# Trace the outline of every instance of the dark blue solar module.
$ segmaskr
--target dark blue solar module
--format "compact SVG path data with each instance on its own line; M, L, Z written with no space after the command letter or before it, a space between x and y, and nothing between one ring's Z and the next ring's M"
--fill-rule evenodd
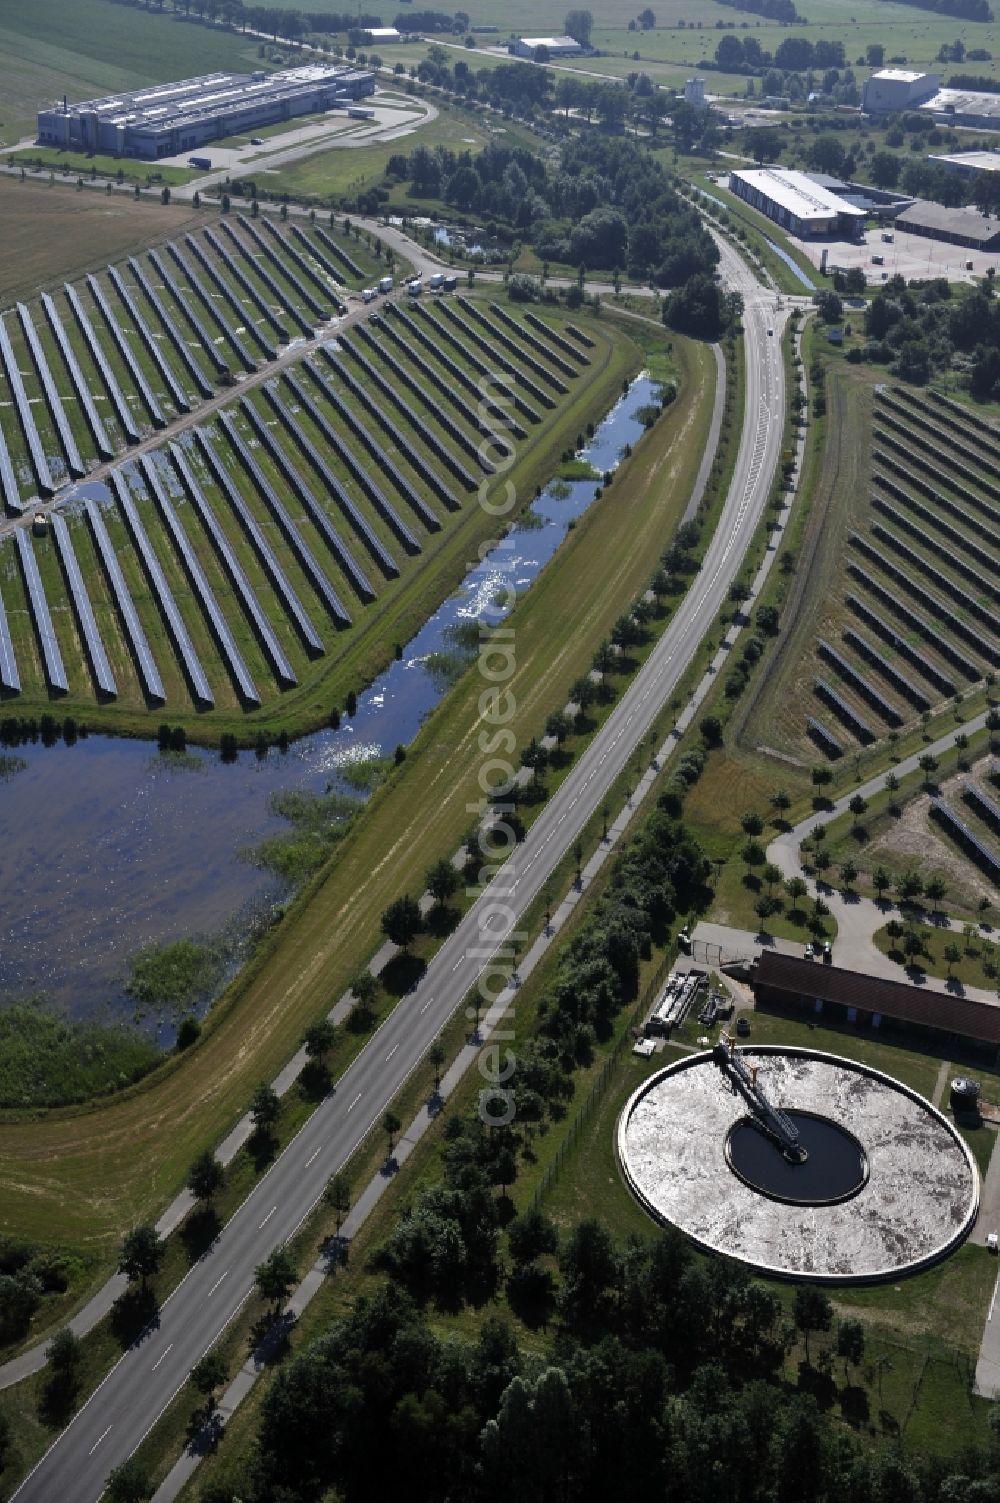
M26 393L2 315L0 315L0 355L15 403L39 489L45 495L51 494L55 488Z
M131 377L146 407L154 426L164 427L166 420L157 400L131 347L99 284L94 276L88 274L87 281L91 294L120 355L128 368Z
M190 412L190 402L177 381L159 346L120 274L114 266L108 266L107 274L148 353L153 360L178 410L182 412Z
M167 311L136 258L129 258L128 265L162 328L201 396L207 400L215 393L212 385L203 375L188 347L174 317ZM182 300L178 299L182 312L186 312ZM213 356L217 353L212 349ZM204 337L199 333L199 339Z
M54 511L51 518L55 542L69 586L79 626L84 638L92 670L99 690L105 695L117 696L117 687L87 592L65 518Z
M10 691L19 692L21 685L6 613L2 598L0 596L0 686Z
M85 506L97 550L107 574L119 612L124 622L126 632L136 659L146 695L151 699L163 702L166 697L160 675L152 655L148 642L111 541L99 505L88 497Z
M109 460L114 457L114 450L97 410L92 396L53 300L48 294L42 293L41 301L78 399L87 419L100 459Z
M63 449L69 473L78 478L87 473L67 418L43 349L29 311L25 305L18 303L16 308L28 348Z
M42 651L47 678L52 688L65 692L69 689L66 673L40 577L30 535L26 528L20 527L14 532L35 625Z
M138 442L141 436L131 411L97 338L96 334L76 291L70 284L64 284L64 291L79 328L92 358L100 373L101 378L127 439L132 442Z

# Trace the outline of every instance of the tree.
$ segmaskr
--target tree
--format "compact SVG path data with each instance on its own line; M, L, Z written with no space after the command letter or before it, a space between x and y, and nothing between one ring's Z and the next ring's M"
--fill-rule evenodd
M407 894L395 900L384 911L381 918L381 927L383 932L390 941L405 950L422 928L423 922L417 902L413 897Z
M774 162L780 157L784 142L778 130L766 128L755 128L747 133L746 145L754 160L759 166L766 162Z
M656 18L654 12L649 8L645 8L638 14L637 19L640 26L643 31L654 29L656 24Z
M762 878L770 894L775 885L782 881L782 873L780 868L776 865L772 863L766 863L762 872Z
M868 806L867 802L861 794L854 794L851 799L848 806L850 811L856 820L860 820L863 815L867 812Z
M206 1150L193 1161L187 1177L187 1187L198 1202L209 1203L222 1186L225 1176L224 1168L211 1150Z
M753 811L747 811L741 817L740 822L743 832L749 837L758 837L763 833L764 822L761 816Z
M331 1050L335 1042L336 1032L334 1024L326 1017L309 1026L303 1037L303 1043L307 1056L311 1060L320 1060Z
M839 1321L837 1332L837 1355L843 1358L845 1366L845 1380L849 1378L848 1365L857 1367L864 1358L865 1342L864 1326L860 1320L849 1318Z
M593 15L589 10L579 9L574 9L567 12L564 23L564 33L575 40L583 47L589 47L593 23Z
M792 900L794 910L798 910L799 904L807 894L808 888L804 879L799 876L793 876L787 880L785 886L788 894Z
M63 1327L51 1340L46 1350L47 1363L52 1372L68 1379L76 1379L82 1356L82 1346L79 1338L70 1327Z
M378 978L369 970L365 970L354 977L350 984L350 990L357 1004L363 1007L370 1007L374 1002L378 994L379 984Z
M776 791L770 798L770 802L772 806L779 814L783 814L787 811L791 804L790 794L783 788Z
M741 851L741 858L747 867L749 873L753 867L764 864L765 858L765 852L763 847L758 841L748 840L744 845Z
M514 1219L508 1229L508 1244L511 1257L515 1264L528 1264L542 1256L555 1254L558 1249L558 1234L555 1224L539 1210L530 1208Z
M434 1084L435 1092L439 1092L441 1077L441 1071L446 1059L446 1052L442 1040L438 1038L431 1047L428 1057L434 1071Z
M280 1310L291 1290L295 1285L297 1274L289 1254L284 1248L276 1248L266 1260L255 1269L255 1284L262 1298L272 1304L275 1315Z
M335 1217L336 1234L339 1238L341 1226L351 1206L351 1196L349 1184L345 1176L339 1174L332 1177L328 1183L324 1195L326 1203L334 1213Z
M444 908L445 903L456 894L462 884L462 875L452 861L442 854L442 858L430 867L424 877L428 891L440 908Z
M143 1292L148 1288L148 1280L159 1270L165 1254L165 1248L154 1227L147 1223L135 1228L124 1236L119 1256L118 1272L125 1275L129 1282L140 1281Z
M809 1342L810 1333L830 1331L833 1318L833 1308L831 1302L821 1288L813 1285L801 1285L796 1290L793 1305L793 1317L796 1328L803 1334L806 1350L806 1362L811 1365Z
M858 876L858 868L853 860L849 859L841 864L840 875L843 886L848 889L852 887Z
M880 865L874 869L871 877L872 883L881 900L884 896L885 892L892 886L892 878L884 866Z
M152 1485L145 1467L135 1457L131 1457L112 1470L108 1477L104 1498L110 1503L143 1503L152 1496Z
M388 1110L383 1117L382 1124L387 1136L388 1144L387 1157L391 1157L396 1137L402 1129L402 1121L392 1110Z
M871 160L869 171L874 185L883 190L895 188L899 179L901 165L900 160L894 153L887 151L879 151L874 154Z
M924 894L935 906L943 901L948 889L947 881L941 875L934 875L924 882Z
M255 1133L263 1133L274 1126L280 1114L281 1105L279 1097L268 1083L263 1082L256 1088L251 1102L250 1111Z
M932 753L925 753L919 758L918 765L924 774L924 786L927 787L931 786L932 780L932 775L938 768L938 760Z
M197 1392L202 1395L209 1410L215 1409L214 1401L216 1392L225 1382L228 1375L228 1365L221 1352L213 1349L206 1353L191 1370L190 1381Z
M896 882L896 892L902 902L911 902L920 897L924 890L923 880L917 872L909 868Z

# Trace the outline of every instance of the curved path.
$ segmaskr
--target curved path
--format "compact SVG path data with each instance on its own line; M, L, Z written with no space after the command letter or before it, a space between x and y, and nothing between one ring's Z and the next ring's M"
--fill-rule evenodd
M877 948L872 937L891 917L894 905L839 891L827 883L813 881L810 887L821 895L838 925L837 957L852 968L895 980L901 980L901 967ZM882 773L841 796L830 809L815 812L790 830L779 835L767 848L767 860L779 867L785 877L805 876L800 851L801 844L819 824L825 824L849 812L850 801L857 793L868 800L884 790L886 773ZM919 770L920 758L928 753L937 757L955 749L956 738L960 733L971 734L985 727L986 716L984 712L896 764L892 769L899 778ZM996 1005L998 1000L996 992L964 985L963 996ZM939 928L963 932L965 925L942 915L925 915L925 920ZM940 978L927 977L924 984L931 990L946 990L946 983Z
M745 298L746 419L730 491L702 566L672 621L605 723L508 862L432 960L418 987L393 1011L234 1216L205 1257L194 1266L161 1308L156 1326L127 1351L15 1494L24 1503L90 1503L101 1495L109 1470L130 1455L186 1380L191 1369L241 1309L253 1289L254 1268L294 1234L321 1195L327 1182L384 1114L386 1107L484 971L625 770L714 624L764 511L780 452L785 410L784 373L780 339L768 335L789 311L761 289L732 249L723 247L723 272Z

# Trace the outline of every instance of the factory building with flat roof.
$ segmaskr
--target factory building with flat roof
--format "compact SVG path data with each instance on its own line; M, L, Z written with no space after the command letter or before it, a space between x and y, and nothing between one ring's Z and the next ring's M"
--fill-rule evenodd
M865 212L799 171L771 167L731 172L729 180L730 191L800 238L825 237L859 238L864 226Z
M177 155L203 146L212 141L346 103L374 93L375 74L348 66L309 65L276 72L241 75L222 72L70 105L66 103L38 112L38 143L51 147L151 160Z
M887 67L874 73L864 82L861 108L867 114L889 114L919 106L940 89L940 75Z
M956 125L988 130L1000 130L1000 94L943 88L919 106L921 113L932 116L936 123L947 126Z
M932 165L938 165L945 170L965 178L973 178L984 172L1000 172L1000 151L979 151L961 153L937 155L928 155L927 160Z
M537 49L544 48L549 57L583 55L585 50L575 39L566 35L552 37L520 37L513 41L508 49L512 55L530 60L535 57Z
M994 252L1000 249L1000 221L986 217L971 208L950 208L932 202L917 200L895 217L895 222L899 230L980 251Z

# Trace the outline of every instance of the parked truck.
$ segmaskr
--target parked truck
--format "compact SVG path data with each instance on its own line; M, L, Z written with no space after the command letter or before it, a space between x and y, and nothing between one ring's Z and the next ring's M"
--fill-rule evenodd
M412 297L416 297L420 295L422 291L422 282L419 278L415 278L407 283L407 292Z
M193 156L188 159L188 165L193 168L207 170L212 168L212 162L210 158L202 156Z
M393 290L393 278L390 276L383 276L378 283L378 292L381 294L387 294Z

